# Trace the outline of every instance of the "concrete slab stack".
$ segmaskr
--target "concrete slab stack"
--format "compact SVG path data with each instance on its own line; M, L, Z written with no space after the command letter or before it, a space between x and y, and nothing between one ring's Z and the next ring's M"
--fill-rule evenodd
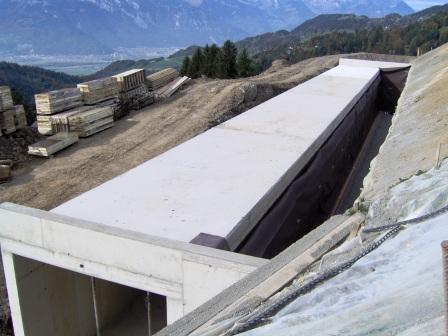
M75 88L68 88L64 89L52 91L35 95L36 110L38 115L50 115L65 111L82 105L81 93L79 89Z
M81 91L82 97L82 101L87 105L93 105L112 98L117 96L121 87L114 77L108 77L102 79L94 80L87 82L81 83L77 85L78 89Z
M179 76L178 71L172 68L168 68L148 76L146 78L147 85L150 90L156 90L166 85L175 79Z

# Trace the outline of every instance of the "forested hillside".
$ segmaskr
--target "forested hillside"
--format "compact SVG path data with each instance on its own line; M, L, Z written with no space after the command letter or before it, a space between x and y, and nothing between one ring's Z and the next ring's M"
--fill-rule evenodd
M448 42L448 13L440 13L428 19L411 24L405 27L384 28L380 26L372 29L365 29L352 32L334 32L314 37L304 42L296 43L286 50L280 49L259 55L256 58L259 63L265 63L269 60L279 58L284 58L293 63L312 57L328 55L340 53L351 53L362 52L416 56L418 52L425 53L443 44Z

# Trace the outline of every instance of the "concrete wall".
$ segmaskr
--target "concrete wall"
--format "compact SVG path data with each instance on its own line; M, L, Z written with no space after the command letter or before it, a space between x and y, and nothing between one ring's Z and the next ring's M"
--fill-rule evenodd
M28 318L27 314L23 315L26 321L22 321L20 296L23 289L20 285L20 264L16 268L10 261L12 253L17 255L76 272L167 297L167 322L170 324L212 297L264 264L265 260L199 246L149 236L103 226L101 225L14 205L2 204L0 208L0 241L5 263L5 272L10 300L13 320L17 336L23 335ZM72 280L56 273L68 287Z
M95 323L89 277L71 272L23 257L14 256L14 263L16 271L16 277L25 333L26 335L41 336L64 335L68 336L95 335Z

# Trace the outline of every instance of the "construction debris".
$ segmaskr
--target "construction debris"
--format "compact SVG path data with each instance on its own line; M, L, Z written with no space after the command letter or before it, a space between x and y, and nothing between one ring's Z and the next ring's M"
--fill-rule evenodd
M7 86L0 86L0 111L8 110L9 109L13 107L13 101L11 91L9 87Z
M148 76L146 78L147 85L150 90L156 90L166 85L172 81L179 76L178 71L172 68L168 68Z
M143 69L134 69L116 75L112 77L118 82L120 92L127 92L134 89L142 86L145 82L145 70Z
M70 146L78 141L78 135L74 133L59 133L43 140L33 144L28 147L28 154L33 155L45 157L49 157L54 154Z
M57 90L35 95L36 110L38 115L51 115L60 112L68 110L72 108L77 107L82 105L81 94L79 89L75 88L69 88L65 89Z
M115 97L119 94L119 84L115 78L111 77L100 79L78 84L77 87L81 91L84 104L89 105L93 105Z
M107 106L103 107L97 107L68 116L70 131L78 133L79 137L87 137L111 127L113 127L114 123L114 112L111 106Z

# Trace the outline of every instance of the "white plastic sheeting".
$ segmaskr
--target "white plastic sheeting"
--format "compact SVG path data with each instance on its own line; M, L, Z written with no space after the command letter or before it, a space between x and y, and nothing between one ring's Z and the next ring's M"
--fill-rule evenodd
M356 263L352 268L323 284L310 293L299 298L277 314L269 325L244 333L244 335L262 336L267 335L343 335L347 336L375 335L426 336L444 335L442 258L440 245L443 240L448 240L448 214L418 224L409 225L395 237L387 241L379 248ZM388 197L389 201L408 200L399 204L400 219L412 218L423 214L435 206L441 207L447 200L447 192L446 173L448 169L448 161L438 170L433 170L402 183L391 189Z

